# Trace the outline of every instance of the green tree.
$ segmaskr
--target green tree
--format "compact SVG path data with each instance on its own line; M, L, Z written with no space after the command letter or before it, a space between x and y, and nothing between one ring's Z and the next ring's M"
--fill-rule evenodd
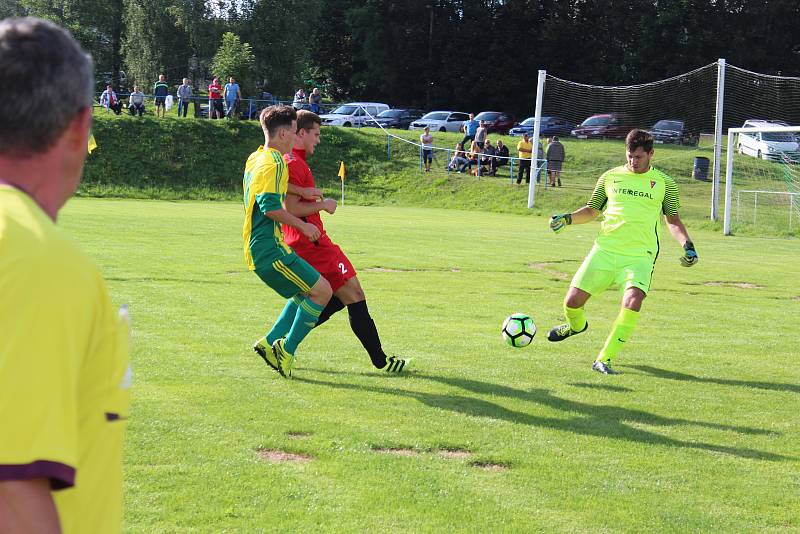
M211 63L213 72L226 79L231 76L235 77L242 89L243 94L252 94L254 90L254 73L255 57L250 44L242 41L238 36L230 32L226 32L222 37L221 44Z

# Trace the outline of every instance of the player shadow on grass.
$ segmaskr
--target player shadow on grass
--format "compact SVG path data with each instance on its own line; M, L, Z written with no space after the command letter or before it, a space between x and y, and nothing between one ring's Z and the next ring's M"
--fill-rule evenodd
M646 374L661 378L680 381L687 381L732 386L737 386L776 391L782 391L796 393L800 393L800 385L785 383L776 383L757 381L727 379L712 377L699 377L692 375L645 365L623 365L623 367L636 370Z
M724 431L731 431L744 434L771 435L778 433L768 430L664 417L642 411L604 405L593 405L561 398L544 389L534 389L527 391L490 383L457 378L416 375L414 379L424 379L460 388L481 395L501 396L538 404L561 411L572 417L566 418L543 417L508 409L493 403L474 397L430 393L382 387L332 382L300 377L294 379L299 382L338 389L361 391L408 397L434 408L447 410L474 417L482 417L585 435L611 438L649 444L705 450L746 458L774 461L793 459L788 456L752 449L678 440L634 427L626 423L644 424L656 426L690 425ZM319 373L345 375L335 371L313 369Z

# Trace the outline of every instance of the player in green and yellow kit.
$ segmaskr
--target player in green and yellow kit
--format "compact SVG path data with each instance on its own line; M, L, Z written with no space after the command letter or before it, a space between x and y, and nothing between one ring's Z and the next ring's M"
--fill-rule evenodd
M584 307L590 297L600 293L613 284L619 284L624 291L621 310L604 345L592 366L593 370L606 374L614 374L610 362L630 338L635 327L643 301L650 287L652 273L659 251L660 217L664 214L670 234L683 246L684 254L680 259L682 266L690 267L697 263L698 256L678 213L680 205L677 187L673 179L650 165L653 154L653 138L647 131L634 129L626 137L627 164L607 171L598 180L593 193L586 206L568 214L553 215L549 227L558 234L571 224L582 224L592 221L602 212L604 216L599 234L592 249L574 276L564 302L564 311L568 323L552 328L547 340L557 342L584 331L588 328Z
M288 106L272 106L261 111L260 120L265 137L265 145L251 154L246 163L243 184L245 215L243 230L244 252L249 269L255 271L264 283L288 300L276 323L266 335L255 343L254 350L272 367L286 378L291 378L296 348L316 324L319 317L332 295L331 287L325 278L295 253L284 241L281 224L295 228L314 243L320 236L320 230L314 225L304 221L286 211L283 206L288 187L288 171L282 155L292 150L296 136L296 111Z

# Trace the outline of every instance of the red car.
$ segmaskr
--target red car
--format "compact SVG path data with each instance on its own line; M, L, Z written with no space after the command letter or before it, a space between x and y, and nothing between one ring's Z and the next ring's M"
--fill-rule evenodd
M636 127L633 119L629 115L617 113L606 113L593 115L585 120L572 131L571 135L579 139L624 139L630 131Z
M516 123L514 116L508 113L491 111L484 111L475 116L475 120L480 121L485 121L488 133L501 133L506 134Z

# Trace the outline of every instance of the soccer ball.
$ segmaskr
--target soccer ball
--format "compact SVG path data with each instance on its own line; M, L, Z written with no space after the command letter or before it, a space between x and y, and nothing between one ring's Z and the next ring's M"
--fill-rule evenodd
M527 314L521 313L515 313L504 320L501 332L503 338L508 345L518 348L527 346L533 339L536 333L536 327L532 320Z

